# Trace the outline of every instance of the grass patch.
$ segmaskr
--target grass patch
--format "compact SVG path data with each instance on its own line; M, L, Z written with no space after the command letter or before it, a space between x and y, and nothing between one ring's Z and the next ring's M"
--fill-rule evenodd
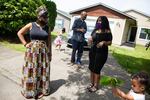
M52 39L52 43L57 36L59 34L56 32L51 32ZM67 34L67 33L65 33L62 35L64 40L65 38L66 40Z
M7 41L3 41L5 40L1 41L0 40L0 45L5 46L5 47L13 49L17 51L24 52L25 52L25 47L21 44L11 43Z
M8 48L10 48L16 50L16 51L25 52L26 49L25 49L25 47L21 44L21 42L18 40L16 41L16 39L15 40L12 40L11 38L5 38L5 39L3 39L2 38L0 39L0 45L2 45ZM52 43L54 39L57 37L57 32L51 32L51 35L52 37L51 38L52 38ZM29 38L29 36L27 38ZM29 41L28 39L27 41ZM17 39L19 39L17 38Z
M140 71L145 71L149 73L150 71L150 50L148 50L146 51L144 46L137 45L134 50L125 49L117 47L112 46L111 45L110 50L113 56L117 59L118 63L130 73L136 73Z
M57 32L51 32L51 37L53 42L54 40L57 36Z

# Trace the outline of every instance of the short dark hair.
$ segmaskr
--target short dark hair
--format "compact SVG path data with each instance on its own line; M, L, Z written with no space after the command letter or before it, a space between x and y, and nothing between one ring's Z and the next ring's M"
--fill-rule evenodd
M65 33L65 28L62 28L62 32Z
M149 73L147 73L143 71L141 72L139 72L133 75L132 78L133 79L137 79L140 84L144 86L146 91L149 92L150 90L149 91L150 85L150 78L148 74Z

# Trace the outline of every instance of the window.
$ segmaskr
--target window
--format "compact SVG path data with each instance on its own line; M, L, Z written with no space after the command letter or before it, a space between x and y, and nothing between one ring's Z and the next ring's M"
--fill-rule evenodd
M58 28L62 29L64 25L64 20L62 19L56 19L55 26Z
M109 21L109 23L111 31L113 31L114 27L114 22L113 21Z
M94 26L87 26L87 32L90 33L94 30Z
M141 28L141 30L139 38L143 39L150 40L150 29L145 28Z
M113 27L114 23L113 21L109 21L110 27Z
M91 36L92 31L94 30L94 26L87 26L87 31L85 35L85 38L89 38L87 37Z
M96 21L92 19L88 19L86 20L87 28L87 32L90 33L92 32L95 26L95 23Z

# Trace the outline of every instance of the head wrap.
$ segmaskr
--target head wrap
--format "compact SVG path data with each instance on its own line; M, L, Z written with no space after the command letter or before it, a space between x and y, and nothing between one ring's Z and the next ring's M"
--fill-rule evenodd
M39 17L43 16L47 16L48 13L47 10L43 10L45 9L41 10L38 14Z

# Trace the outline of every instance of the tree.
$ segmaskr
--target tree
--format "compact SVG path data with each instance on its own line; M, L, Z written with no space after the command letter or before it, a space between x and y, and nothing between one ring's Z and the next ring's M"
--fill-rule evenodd
M43 0L44 4L45 4L47 9L48 9L49 17L49 23L48 23L51 30L52 31L54 29L56 17L57 17L56 4L52 1L51 0L49 1Z

